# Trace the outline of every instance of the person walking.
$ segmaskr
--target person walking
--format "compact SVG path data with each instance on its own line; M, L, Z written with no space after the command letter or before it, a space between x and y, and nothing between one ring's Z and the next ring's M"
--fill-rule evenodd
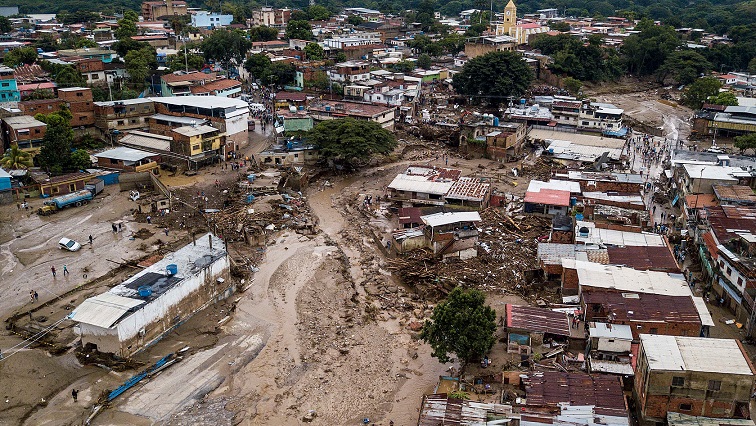
M148 215L146 218L148 224L151 224L151 216Z
M51 266L51 271L54 279L56 276L56 268L53 266Z
M30 297L32 304L35 301L34 294L35 293L34 290L30 290Z
M89 235L89 241L90 245L93 245L93 236L91 235Z
M78 393L79 391L75 389L72 389L71 395L72 395L74 403L75 402L77 402Z
M35 301L38 301L39 297L38 293L35 291L34 290L33 296Z
M67 270L67 265L64 264L63 267L63 272L64 276L65 276L69 274L68 268Z

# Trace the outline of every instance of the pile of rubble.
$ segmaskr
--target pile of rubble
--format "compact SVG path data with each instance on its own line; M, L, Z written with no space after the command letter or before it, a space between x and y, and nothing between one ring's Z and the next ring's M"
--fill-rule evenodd
M536 180L549 181L552 176L553 166L541 157L539 157L532 162L525 161L522 168L521 175L532 180Z
M541 284L538 278L540 269L537 258L537 243L548 238L550 222L547 218L523 215L512 218L495 208L489 208L481 212L482 222L479 226L478 256L464 261L444 262L427 249L416 250L389 261L388 267L399 276L406 285L414 288L425 297L440 297L458 285L477 288L487 291L498 291L506 293L515 293L527 298L535 295L539 298L543 298L544 294L538 294L541 288Z

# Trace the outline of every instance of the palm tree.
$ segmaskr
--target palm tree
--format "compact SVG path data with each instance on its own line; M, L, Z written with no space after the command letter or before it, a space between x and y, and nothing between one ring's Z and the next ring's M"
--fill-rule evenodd
M1 160L0 158L0 164L8 169L25 169L33 166L33 162L31 157L29 153L21 150L16 145L7 150Z

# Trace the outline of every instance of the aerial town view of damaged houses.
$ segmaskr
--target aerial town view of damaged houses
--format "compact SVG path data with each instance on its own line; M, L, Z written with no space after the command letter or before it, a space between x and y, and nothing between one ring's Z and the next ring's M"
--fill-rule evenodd
M553 0L269 0L103 0L0 0L0 426L110 425L641 426L756 426L756 2L741 0L662 0L653 2Z

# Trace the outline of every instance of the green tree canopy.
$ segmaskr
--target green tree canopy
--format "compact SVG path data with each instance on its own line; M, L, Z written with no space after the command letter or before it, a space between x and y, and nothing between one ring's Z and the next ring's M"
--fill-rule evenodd
M350 15L347 19L347 23L353 25L353 26L357 26L365 22L365 20L361 17L357 15Z
M138 50L151 46L145 42L136 41L130 37L126 37L119 40L112 45L113 50L117 52L119 56L124 57L131 51Z
M497 105L510 96L519 97L525 93L533 78L533 73L518 53L507 51L493 52L473 58L466 63L461 72L454 76L453 85L456 91L462 95L472 97L476 102L485 98L490 105Z
M429 70L432 64L432 60L431 57L427 54L422 54L418 57L417 62L417 66L422 69Z
M709 98L718 95L721 84L719 80L713 77L705 77L697 80L689 86L683 95L682 98L683 103L693 109L700 109L705 101Z
M268 41L277 40L279 31L275 28L264 26L255 26L249 30L250 40L253 42Z
M711 63L701 54L692 50L681 50L670 53L656 72L658 81L664 83L667 79L671 79L677 84L687 85L695 81L702 74L708 73L712 67Z
M738 136L734 138L734 146L740 150L742 155L747 149L752 149L756 150L756 133L750 133L752 134Z
M151 46L135 50L129 51L124 58L125 64L125 68L129 76L129 86L136 90L143 90L147 85L146 81L150 74L151 70L155 70L157 66L155 49Z
M71 164L71 153L74 137L74 133L71 127L70 122L72 115L68 109L63 108L59 111L48 114L37 114L35 118L47 124L47 129L42 141L42 146L40 152L37 157L40 165L49 172L58 174L70 168Z
M485 295L477 289L464 290L460 287L456 287L448 296L446 300L440 303L435 307L430 320L425 322L419 337L430 345L433 350L432 355L444 363L450 361L450 354L455 354L461 361L466 363L477 360L487 354L495 343L494 333L496 329L496 313L490 306L485 305Z
M308 21L300 20L290 20L287 25L285 34L288 39L311 40L313 39L312 29Z
M168 56L167 65L171 73L172 72L183 70L188 66L188 70L201 70L206 62L202 55L192 53L188 51L185 60L184 50L179 50L176 55Z
M114 33L115 37L120 40L121 39L137 35L138 31L136 24L137 20L133 20L129 19L125 16L124 18L118 21L118 27ZM129 12L134 12L130 11L126 11Z
M659 26L649 19L643 19L635 28L639 33L630 35L623 43L621 50L630 73L641 76L653 74L662 65L666 59L681 43L673 27L663 25Z
M711 97L706 101L709 103L719 105L734 106L738 106L738 100L734 93L728 91L726 92L720 92L716 95Z
M596 35L590 36L588 44L568 34L562 34L555 36L541 34L533 41L533 47L545 54L553 56L554 62L549 67L554 73L567 75L582 81L599 81L614 80L622 74L623 68L620 59L615 50L602 47L602 41L600 36Z
M12 26L10 21L7 17L3 16L0 16L0 33L4 34L12 31Z
M323 59L325 55L324 50L319 44L315 43L309 43L305 46L304 50L307 59L315 61Z
M272 63L269 57L263 53L257 53L249 56L244 64L244 68L256 79L263 80L268 71L272 64Z
M356 169L363 165L375 154L388 154L396 147L397 143L393 134L376 122L364 120L357 120L349 118L323 121L319 123L307 133L307 141L319 147L321 157L336 167L342 166L351 169Z
M224 69L229 70L234 63L241 64L252 45L243 32L238 30L231 30L220 29L212 32L210 36L206 38L202 41L201 48L204 53L206 59L215 61L223 66Z
M89 153L83 149L76 149L71 155L69 164L71 169L80 170L84 170L91 167L92 165Z
M37 58L37 50L33 47L23 47L19 48L13 49L6 53L3 59L3 63L7 66L12 67L16 67L25 64L29 65L34 63Z
M307 13L310 20L318 21L322 21L327 20L332 16L331 12L325 7L317 4L314 4L307 9Z
M580 80L575 79L571 77L567 77L562 80L564 88L573 96L578 96L583 84Z
M33 162L29 153L22 150L14 145L4 153L4 155L0 161L0 165L9 170L16 169L26 169L33 166Z

